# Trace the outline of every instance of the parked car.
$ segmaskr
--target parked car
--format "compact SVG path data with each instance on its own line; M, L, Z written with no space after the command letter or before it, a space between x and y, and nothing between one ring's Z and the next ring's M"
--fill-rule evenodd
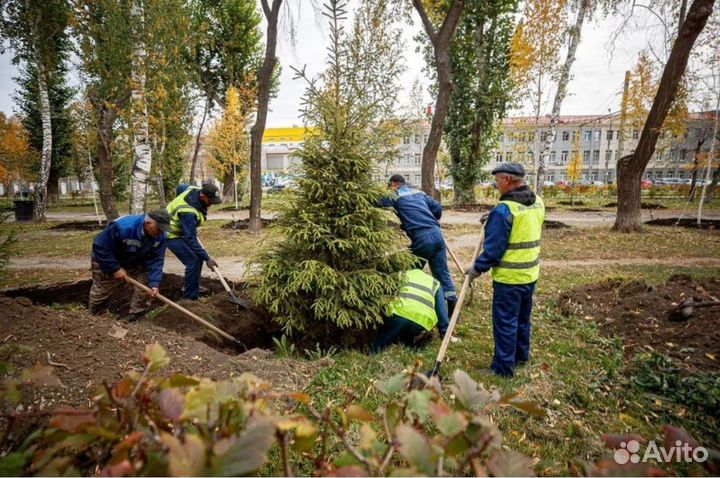
M592 181L589 183L593 186L605 186L605 183L603 181L599 181L595 180L597 181Z
M553 181L549 181L547 180L543 182L543 186L546 187L550 187L555 186L555 183Z
M684 184L683 179L679 178L665 177L667 178L660 178L656 180L654 184L656 185L667 186L676 186Z
M653 182L647 179L642 179L640 182L641 189L649 189L653 187Z

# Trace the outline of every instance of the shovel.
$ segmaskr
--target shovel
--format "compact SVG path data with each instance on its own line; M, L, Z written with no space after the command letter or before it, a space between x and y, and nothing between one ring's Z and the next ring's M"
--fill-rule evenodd
M249 300L238 298L234 292L229 286L227 282L221 273L219 267L215 266L212 270L213 270L219 279L225 289L229 295L228 300L239 307L242 307L246 309L251 309L255 307Z
M240 341L231 335L208 322L192 312L160 294L158 294L154 297L177 310L186 316L192 319L226 339L233 343L241 346L247 352L247 347ZM150 294L153 292L149 287L129 276L126 276L125 280L132 285Z
M461 264L458 258L451 248L450 247L446 240L445 242L447 251L458 268L459 272L460 271L461 275L465 275L465 270Z
M419 381L417 378L413 380L412 388L422 388L423 382L439 375L439 372L443 361L461 310L467 291L470 286L470 280L469 275L465 275L463 285L459 295L457 304L454 310L447 330L437 356L435 364L432 370L425 373L426 379ZM479 240L472 257L472 264L479 254L481 248L484 241L484 227Z

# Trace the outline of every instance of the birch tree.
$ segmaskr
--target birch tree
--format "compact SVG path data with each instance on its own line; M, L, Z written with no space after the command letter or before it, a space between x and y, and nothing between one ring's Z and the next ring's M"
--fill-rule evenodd
M146 82L147 58L145 43L145 8L143 0L133 0L130 15L133 27L134 52L131 69L131 111L133 135L133 159L130 201L130 214L139 214L146 211L148 185L152 163L152 153L150 144L147 107L145 86Z
M21 62L33 66L37 73L37 85L43 135L39 173L35 186L34 197L35 202L33 214L34 221L44 222L47 203L47 188L51 165L52 153L52 119L49 92L49 83L56 72L54 68L62 59L62 53L66 45L66 35L69 13L67 2L63 0L0 0L0 9L2 16L0 27L0 36L8 42L14 54L13 61L17 64Z

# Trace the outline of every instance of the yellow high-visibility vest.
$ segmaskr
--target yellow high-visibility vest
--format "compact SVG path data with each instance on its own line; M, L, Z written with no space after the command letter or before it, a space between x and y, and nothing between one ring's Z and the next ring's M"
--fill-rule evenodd
M513 219L512 228L507 249L497 266L492 268L491 273L494 281L510 285L529 284L537 281L539 274L539 268L541 237L545 211L544 203L538 195L535 203L528 207L513 201L500 201L500 204L505 204L509 209Z
M194 207L187 203L186 197L191 191L201 189L194 186L189 186L186 190L170 202L167 206L167 211L170 216L170 230L166 238L171 239L178 238L183 236L182 225L179 216L182 213L191 213L195 215L199 221L197 226L202 226L205 221L205 216Z
M418 269L414 269L404 273L404 280L406 281L401 289L397 299L388 306L388 315L397 315L418 324L428 331L432 330L436 326L438 319L435 310L435 296L440 286L439 282L429 275Z

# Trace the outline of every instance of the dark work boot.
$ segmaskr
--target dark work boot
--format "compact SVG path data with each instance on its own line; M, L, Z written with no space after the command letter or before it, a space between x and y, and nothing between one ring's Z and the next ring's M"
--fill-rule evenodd
M124 322L130 323L137 322L145 318L145 314L144 312L140 312L138 313L130 314L124 318L123 319Z
M454 311L457 304L457 300L455 298L451 299L446 299L448 315L448 319L451 319ZM461 317L458 317L458 322L460 318Z

